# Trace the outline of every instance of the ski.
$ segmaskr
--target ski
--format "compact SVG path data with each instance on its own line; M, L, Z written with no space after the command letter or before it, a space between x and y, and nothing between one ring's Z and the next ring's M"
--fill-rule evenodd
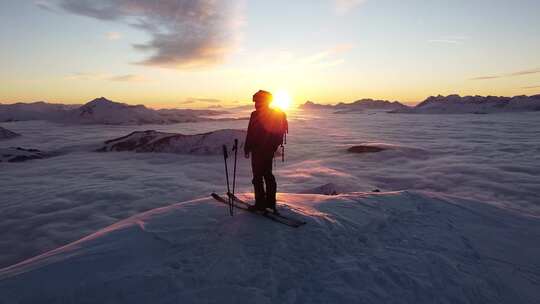
M307 222L298 219L290 218L292 217L285 216L279 213L278 214L272 213L268 213L274 217L276 217L288 222L292 223L297 226L305 225L306 223ZM235 195L231 193L228 193L228 196L235 201L245 206L250 206L252 205L242 200Z
M294 220L289 219L285 217L276 215L269 212L263 212L251 210L248 208L250 204L243 202L238 201L239 204L235 204L233 199L233 206L239 209L241 209L251 213L263 216L269 219L291 227L297 228L305 224L305 222L301 222ZM224 204L229 205L229 201L216 193L212 193L211 195L215 200Z

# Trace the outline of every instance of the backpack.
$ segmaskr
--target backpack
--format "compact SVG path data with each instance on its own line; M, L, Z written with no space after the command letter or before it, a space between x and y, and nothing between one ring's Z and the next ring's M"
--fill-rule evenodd
M271 140L273 144L276 148L283 145L286 144L286 136L288 132L288 122L285 113L281 111L277 110L273 110L272 117L272 125L269 129L272 134L272 139Z

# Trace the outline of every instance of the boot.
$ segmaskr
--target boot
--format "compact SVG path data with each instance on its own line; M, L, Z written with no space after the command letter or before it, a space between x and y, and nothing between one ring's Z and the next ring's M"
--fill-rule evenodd
M265 176L266 188L266 198L265 196L266 204L266 208L272 209L271 210L275 213L277 213L276 204L276 197L277 185L275 179L275 178L272 174L268 174L270 175Z

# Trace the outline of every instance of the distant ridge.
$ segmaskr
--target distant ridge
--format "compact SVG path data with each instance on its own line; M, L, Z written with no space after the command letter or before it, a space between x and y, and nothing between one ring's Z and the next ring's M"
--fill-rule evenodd
M71 105L48 103L41 101L26 103L0 104L0 122L13 121L38 120L53 120L58 119L66 112L75 108L80 107L80 105Z
M308 101L299 107L303 109L328 109L333 110L338 114L342 113L361 112L368 110L384 110L390 113L429 114L482 114L512 112L517 112L540 111L540 94L531 96L521 95L512 97L496 96L463 96L455 94L446 96L439 95L429 97L414 107L410 107L396 101L392 102L384 100L363 99L350 103L340 103L333 105L318 104L312 101Z
M368 99L361 99L350 103L344 103L342 102L335 105L327 105L319 104L309 101L300 106L300 108L305 109L330 109L337 110L336 114L337 113L360 112L367 110L385 110L389 111L402 109L409 108L397 101L393 101Z
M147 124L168 124L186 122L194 122L212 120L209 116L224 114L228 112L213 110L171 109L156 110L148 108L143 105L130 105L110 100L104 97L100 97L90 101L83 105L75 105L53 104L44 102L5 104L0 104L0 122L13 121L38 120L44 120L63 123L84 124L108 124L117 125L132 124L136 125Z
M436 96L431 96L413 108L404 109L392 111L396 113L434 114L486 114L491 113L514 112L540 111L540 95L529 96L523 95L511 97L497 96L466 96L462 97L456 94L445 96L440 95Z

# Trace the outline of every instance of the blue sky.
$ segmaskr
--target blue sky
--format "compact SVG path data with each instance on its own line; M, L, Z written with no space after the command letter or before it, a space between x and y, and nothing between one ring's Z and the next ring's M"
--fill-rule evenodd
M396 100L413 103L435 94L530 95L540 93L540 1L524 0L513 1L493 0L369 0L253 1L173 0L153 1L117 0L44 0L40 1L1 1L0 6L0 38L3 46L0 50L1 80L0 102L43 100L78 104L100 95L128 103L143 103L154 107L211 106L218 102L229 106L249 102L250 95L259 88L288 91L296 103L312 100L324 103L348 101L366 97Z

